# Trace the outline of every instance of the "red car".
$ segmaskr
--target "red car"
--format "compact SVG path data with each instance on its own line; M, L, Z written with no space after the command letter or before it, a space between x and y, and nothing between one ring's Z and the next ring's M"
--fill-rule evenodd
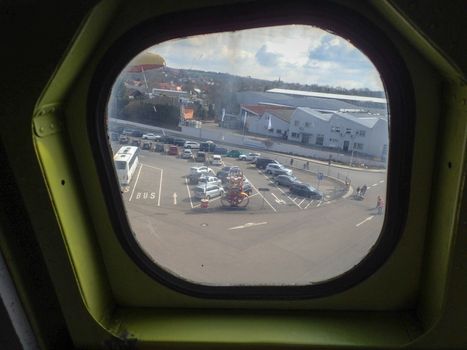
M172 146L169 146L168 155L173 155L178 156L179 153L178 148L178 147L174 145L170 145Z

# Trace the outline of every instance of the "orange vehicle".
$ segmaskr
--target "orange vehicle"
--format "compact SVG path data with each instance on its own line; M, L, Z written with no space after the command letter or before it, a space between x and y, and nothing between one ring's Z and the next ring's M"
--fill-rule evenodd
M169 145L168 155L173 155L177 156L179 155L179 151L177 146L173 145L171 145L170 147Z

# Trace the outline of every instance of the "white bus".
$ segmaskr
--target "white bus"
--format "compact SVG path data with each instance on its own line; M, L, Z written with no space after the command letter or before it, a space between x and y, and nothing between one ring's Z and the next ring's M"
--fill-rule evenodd
M123 185L129 185L133 175L138 167L139 161L138 157L139 151L138 147L134 146L122 146L119 150L114 156L115 167L116 169L120 184Z

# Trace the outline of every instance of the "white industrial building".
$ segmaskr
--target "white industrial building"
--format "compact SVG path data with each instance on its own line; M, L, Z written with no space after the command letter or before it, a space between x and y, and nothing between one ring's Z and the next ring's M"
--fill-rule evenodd
M346 152L355 151L377 157L385 157L388 149L388 122L385 116L371 114L358 110L342 112L321 111L299 106L293 113L290 121L288 135L289 140L305 144L333 148Z
M385 158L388 150L388 124L386 115L370 113L364 110L355 109L343 109L339 111L319 110L306 107L299 107L295 109L287 107L264 105L242 105L241 110L241 119L246 131L275 138L280 138L306 145L315 146L347 152L356 152L379 158Z

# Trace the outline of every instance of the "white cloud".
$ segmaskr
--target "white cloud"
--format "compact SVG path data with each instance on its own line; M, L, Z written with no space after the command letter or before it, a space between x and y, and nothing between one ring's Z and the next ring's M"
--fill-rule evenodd
M282 81L310 84L338 85L349 88L357 87L375 89L381 89L382 85L378 74L369 60L348 41L315 27L299 25L262 28L197 36L173 40L154 46L151 50L161 55L166 60L168 67L224 72L244 76L249 76L264 79L274 80L280 77Z

